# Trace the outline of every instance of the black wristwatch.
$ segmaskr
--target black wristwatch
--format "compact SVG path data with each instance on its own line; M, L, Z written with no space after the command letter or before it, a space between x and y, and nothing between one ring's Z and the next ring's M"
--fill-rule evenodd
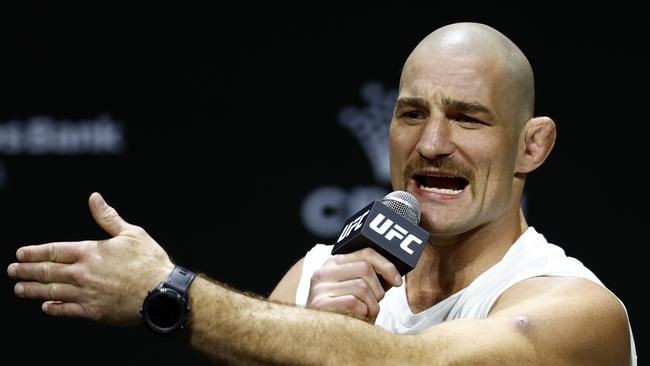
M162 334L168 334L178 329L183 327L187 320L190 308L188 298L188 293L189 287L196 275L195 273L177 265L166 280L162 282L147 294L140 311L143 317L144 324L157 333Z

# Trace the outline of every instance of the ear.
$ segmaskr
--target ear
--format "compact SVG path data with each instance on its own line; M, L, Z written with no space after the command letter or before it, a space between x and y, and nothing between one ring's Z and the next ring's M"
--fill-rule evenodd
M541 165L546 159L550 153L555 143L556 135L556 126L552 119L548 117L535 117L528 121L524 126L522 132L522 140L520 143L522 147L518 154L515 168L517 173L529 173Z

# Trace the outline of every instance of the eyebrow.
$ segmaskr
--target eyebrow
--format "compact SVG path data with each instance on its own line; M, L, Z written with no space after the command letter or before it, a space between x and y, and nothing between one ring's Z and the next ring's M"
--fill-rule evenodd
M396 109L411 107L419 109L430 109L430 104L426 99L417 97L403 97L398 99L396 103L395 108Z
M494 115L490 109L480 103L476 102L453 99L449 97L443 97L442 102L443 107L447 110L451 109L458 112L472 114L479 113L487 115L489 118L494 119ZM418 97L404 97L398 99L395 106L395 109L410 107L420 109L430 109L430 103L426 99Z
M445 109L452 109L459 112L468 113L479 113L484 114L493 119L494 115L489 108L477 102L473 102L454 99L447 97L443 97L442 102Z

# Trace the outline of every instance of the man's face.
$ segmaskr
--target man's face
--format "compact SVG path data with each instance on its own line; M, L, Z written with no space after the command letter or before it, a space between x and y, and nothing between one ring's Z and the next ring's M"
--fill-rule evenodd
M443 56L427 57L411 56L402 75L400 91L390 129L391 178L394 189L407 191L415 195L422 207L422 225L436 237L455 236L488 224L498 224L500 219L513 212L514 206L513 178L521 121L513 121L515 113L510 109L508 84L500 62L476 57Z

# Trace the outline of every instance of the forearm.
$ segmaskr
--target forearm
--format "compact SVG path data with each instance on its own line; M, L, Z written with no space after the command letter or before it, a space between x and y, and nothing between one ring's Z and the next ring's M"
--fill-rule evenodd
M282 305L260 300L228 290L203 278L197 278L190 291L191 315L189 324L191 345L214 360L226 360L234 364L322 365L361 364L399 364L419 354L415 350L417 338L407 336L396 336L359 320L342 315Z

